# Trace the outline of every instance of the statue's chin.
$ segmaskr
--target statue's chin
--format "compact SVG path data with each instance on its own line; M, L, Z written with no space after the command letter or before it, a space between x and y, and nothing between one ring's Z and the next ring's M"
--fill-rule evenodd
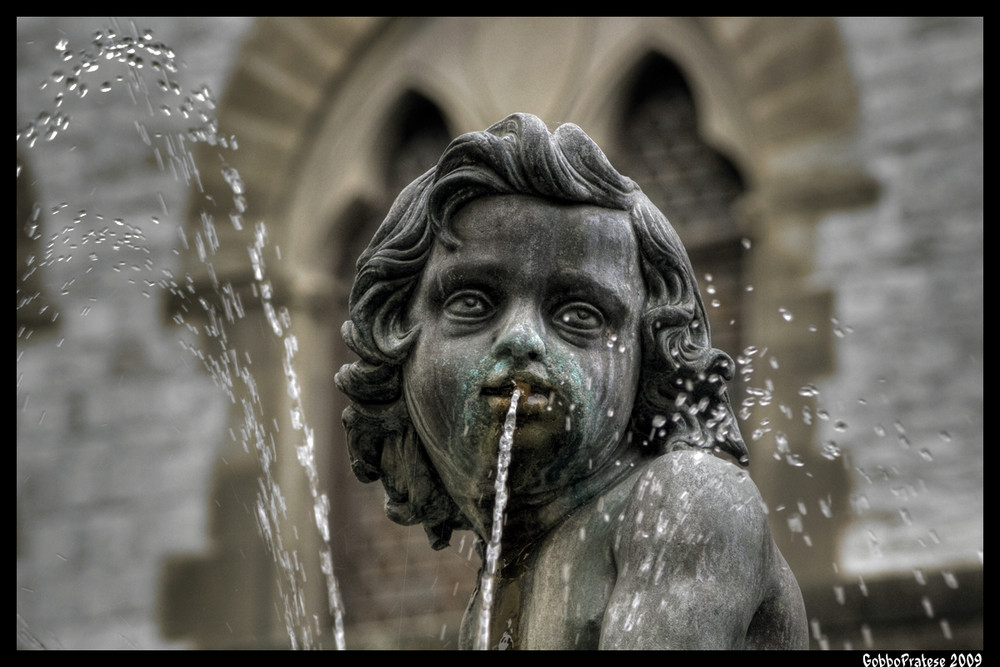
M613 429L625 426L605 419L596 424L579 419L565 407L566 400L537 391L521 397L518 403L507 483L509 493L507 522L521 524L528 530L541 518L551 515L550 508L571 505L581 500L578 486L582 483L589 488L588 479L602 478L623 445ZM467 401L449 422L458 425L443 432L420 432L432 462L448 492L478 532L489 527L492 522L500 440L511 402L511 396L486 394ZM442 426L442 421L414 420L418 424ZM589 446L584 432L593 434ZM601 441L605 446L593 447Z

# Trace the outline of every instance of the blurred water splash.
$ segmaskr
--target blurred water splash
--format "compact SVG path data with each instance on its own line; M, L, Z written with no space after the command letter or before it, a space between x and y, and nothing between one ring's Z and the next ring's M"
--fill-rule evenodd
M316 648L318 621L307 616L304 598L307 581L303 563L281 532L303 520L314 523L321 537L320 563L328 591L327 599L337 648L344 648L342 606L333 567L328 519L329 499L319 487L312 433L305 416L293 360L297 346L288 311L274 306L264 258L269 250L266 223L246 224L247 193L237 170L222 164L221 173L233 193L228 222L246 245L258 294L276 343L283 351L285 382L293 402L289 418L300 442L294 453L307 477L314 510L311 517L287 517L287 505L276 478L279 416L266 413L251 366L250 353L237 347L226 330L247 316L247 310L233 284L216 276L213 261L221 246L215 220L209 212L201 212L200 226L189 235L182 226L177 227L178 253L195 253L216 291L212 299L196 292L191 274L177 275L172 266L157 266L141 225L122 217L63 202L46 212L54 219L76 211L71 221L44 238L38 204L24 227L28 239L38 247L19 268L18 311L39 307L37 315L58 319L59 313L46 305L29 279L38 270L64 276L60 291L65 296L81 288L80 276L96 271L118 272L147 299L172 300L186 305L173 313L173 321L202 343L181 339L182 346L200 362L233 404L241 407L243 422L238 436L245 450L255 452L261 471L255 514L262 538L277 566L286 628L292 648ZM122 136L138 137L138 150L148 151L162 175L182 182L192 196L204 192L192 149L200 143L236 151L237 138L219 133L215 98L207 84L188 88L181 82L183 64L171 46L157 40L152 30L114 21L96 32L82 48L61 37L53 46L55 69L38 87L50 95L50 105L17 130L19 158L18 179L22 178L21 151L31 152L42 143L57 145L65 136L113 143L113 150L133 152L137 147L122 143ZM130 128L102 137L75 123L73 108L87 98L124 92L128 103L143 110L148 120L133 120ZM160 208L147 217L154 226L171 215L166 197L158 193ZM95 294L78 314L85 318L103 297ZM18 338L28 340L33 330L22 326ZM23 634L19 615L19 646Z

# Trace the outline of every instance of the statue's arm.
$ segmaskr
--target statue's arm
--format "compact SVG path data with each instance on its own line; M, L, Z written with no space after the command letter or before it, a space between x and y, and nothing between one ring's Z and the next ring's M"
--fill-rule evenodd
M678 451L653 461L633 489L613 547L618 575L602 625L601 648L744 649L747 630L767 590L774 549L759 493L747 474L738 467L704 452Z

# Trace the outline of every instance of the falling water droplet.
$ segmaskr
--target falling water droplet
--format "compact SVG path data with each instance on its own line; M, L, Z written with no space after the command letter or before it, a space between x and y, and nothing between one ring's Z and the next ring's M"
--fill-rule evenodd
M802 387L798 392L800 396L807 397L814 397L819 395L819 391L813 384L809 384Z
M934 618L934 613L933 606L930 600L927 596L924 596L921 601L922 606L924 611L928 618Z
M827 459L832 461L837 459L841 456L842 452L841 448L837 444L837 443L831 440L824 443L821 452L822 456Z
M782 454L787 454L789 451L788 440L787 436L784 432L778 431L775 436L775 439L777 447L777 451Z
M853 329L848 326L842 325L837 318L832 318L831 321L833 325L833 331L835 335L839 338L843 338L852 333L853 333Z
M818 501L822 515L827 518L831 518L833 514L829 498L825 499L821 497Z
M869 542L869 547L871 555L876 558L880 558L882 554L881 546L878 537L874 531L868 529L867 533Z

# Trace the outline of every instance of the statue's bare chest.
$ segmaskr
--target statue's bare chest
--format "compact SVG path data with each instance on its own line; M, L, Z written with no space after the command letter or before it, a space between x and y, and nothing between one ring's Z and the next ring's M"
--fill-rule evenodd
M594 649L598 647L603 619L616 579L613 546L620 513L619 504L613 498L594 501L574 514L539 542L508 560L497 586L491 618L491 646L497 648L536 649ZM477 618L480 600L478 595L465 623Z

